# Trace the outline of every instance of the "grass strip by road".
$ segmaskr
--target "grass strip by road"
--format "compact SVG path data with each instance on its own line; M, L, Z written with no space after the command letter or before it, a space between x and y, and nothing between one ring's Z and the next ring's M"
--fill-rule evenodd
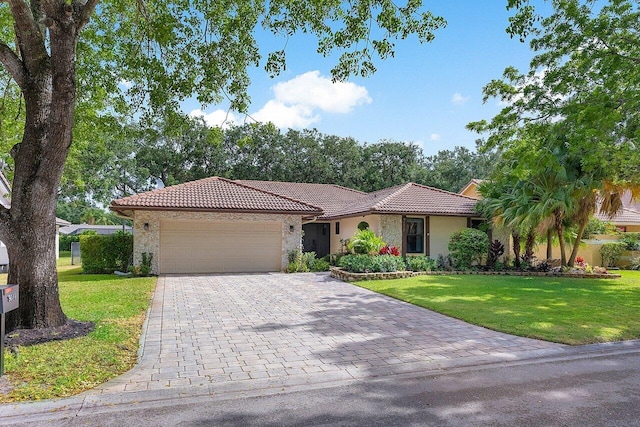
M70 396L92 388L129 370L136 363L139 337L156 278L125 278L112 275L82 275L80 266L59 266L59 285L61 302L66 315L75 320L95 322L95 330L86 336L74 339L20 347L18 356L6 351L5 374L13 389L5 394L0 393L0 402L8 402L56 398Z
M572 345L627 340L640 338L640 271L621 271L622 278L613 280L579 279L548 277L479 276L470 275L422 276L402 279L356 282L357 285L467 322L510 334Z

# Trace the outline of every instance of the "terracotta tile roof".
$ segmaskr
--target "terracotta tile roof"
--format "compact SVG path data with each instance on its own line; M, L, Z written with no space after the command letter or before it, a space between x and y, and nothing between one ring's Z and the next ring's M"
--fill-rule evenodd
M240 183L218 177L212 177L142 193L112 201L111 210L141 209L198 210L223 211L278 212L317 215L322 213L322 209L316 206L266 191L244 185Z
M618 214L611 218L606 215L597 212L594 216L600 220L613 223L615 225L633 225L640 224L640 212L632 209L624 208Z
M384 213L435 214L461 216L476 216L475 207L477 200L454 193L414 183L409 183L370 193L359 200L346 207L341 211L339 216L345 216L362 213Z
M367 193L332 184L322 184L300 183L268 181L246 180L237 180L235 182L265 191L277 194L307 203L321 208L325 213L318 219L323 219L338 215L342 209L360 199L367 196Z

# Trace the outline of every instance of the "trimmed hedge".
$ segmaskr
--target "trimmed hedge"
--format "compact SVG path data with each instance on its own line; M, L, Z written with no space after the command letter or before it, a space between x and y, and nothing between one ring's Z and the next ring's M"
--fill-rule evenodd
M111 235L80 235L80 241L83 272L91 274L110 274L116 271L127 271L133 252L133 236L128 233L119 232Z
M402 257L391 255L376 255L354 254L348 254L339 259L339 266L345 270L351 272L361 273L378 272L386 272L401 271L405 270L405 263Z

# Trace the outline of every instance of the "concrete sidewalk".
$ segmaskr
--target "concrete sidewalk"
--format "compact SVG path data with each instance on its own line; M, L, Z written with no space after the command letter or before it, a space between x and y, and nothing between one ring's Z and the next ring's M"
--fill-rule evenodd
M52 401L0 406L0 424L17 417L57 411L81 412L105 410L120 405L156 404L167 400L212 397L262 395L303 388L319 388L394 375L421 375L468 367L511 363L539 358L562 357L606 351L639 351L638 342L572 348L557 344L507 335L465 323L331 278L327 274L287 274L183 276L160 277L143 331L139 364L123 375L75 398Z

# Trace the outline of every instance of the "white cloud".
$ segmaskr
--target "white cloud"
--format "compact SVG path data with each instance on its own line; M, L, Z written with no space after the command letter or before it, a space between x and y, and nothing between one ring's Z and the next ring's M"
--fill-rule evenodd
M249 118L261 122L271 122L280 128L304 128L321 121L321 113L346 114L352 111L355 107L372 102L365 87L349 82L332 82L330 78L323 77L318 70L307 72L287 81L281 82L272 86L273 98L257 111L249 114ZM238 116L226 111L218 110L208 114L200 110L195 110L190 113L191 116L203 116L209 125L228 125L241 122Z
M214 127L219 127L226 128L232 125L240 123L240 118L231 111L227 111L220 109L214 111L210 113L207 113L199 109L193 109L189 114L190 117L202 117L207 125Z
M271 122L280 128L304 128L320 120L320 116L313 113L313 109L306 105L298 104L288 105L278 100L269 100L264 107L250 116L258 122Z
M302 74L288 81L278 83L272 87L274 98L266 103L259 111L250 115L254 119L261 122L271 122L281 128L303 128L320 121L322 112L341 114L349 113L357 106L372 102L365 87L349 82L332 82L330 78L324 77L317 70Z
M461 94L457 92L455 92L450 101L452 104L457 105L462 105L466 104L469 100L470 99L469 97L465 97Z
M430 136L430 140L432 141L436 141L440 140L440 135L436 133L432 133Z

